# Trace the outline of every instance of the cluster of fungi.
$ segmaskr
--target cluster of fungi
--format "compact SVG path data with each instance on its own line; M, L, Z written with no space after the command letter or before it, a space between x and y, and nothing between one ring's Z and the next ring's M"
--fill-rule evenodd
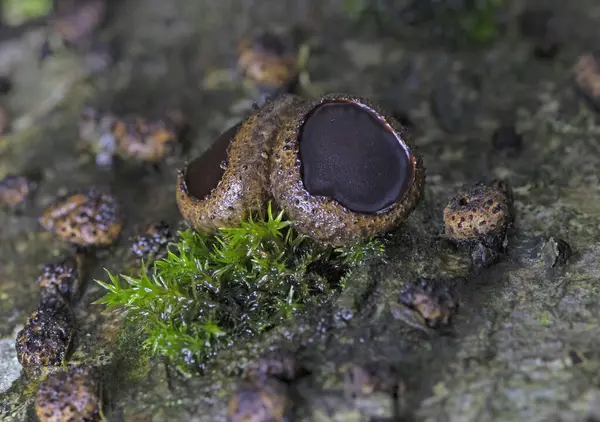
M208 150L179 173L177 195L177 203L184 218L197 230L208 230L235 225L251 212L261 210L269 200L283 210L299 232L323 244L340 246L378 235L396 226L407 218L420 199L425 177L422 161L400 123L365 99L346 95L327 95L315 101L306 101L289 94L274 98L241 123L227 130Z
M404 127L391 114L364 98L343 94L329 94L312 101L292 94L279 92L245 119L222 133L206 152L178 171L176 201L182 217L195 230L214 233L218 228L233 227L253 213L263 211L269 202L284 213L297 231L322 245L335 247L353 244L394 229L408 218L422 197L425 180L423 161ZM39 420L97 420L101 411L101 390L96 369L87 365L64 367L74 331L74 317L70 306L79 294L79 276L73 263L67 261L45 267L38 281L41 287L40 304L19 333L17 340L18 359L29 376L38 376L48 368L56 369L40 386L34 403ZM443 216L446 237L458 246L469 250L475 264L487 267L503 249L512 216L510 191L502 181L465 187L447 203ZM88 107L81 116L79 139L99 150L98 164L102 161L102 154L156 164L166 157L179 139L184 125L182 116L175 112L162 119L125 118ZM120 205L111 194L93 189L63 197L45 209L40 219L40 225L84 252L89 248L113 245L121 234L125 221ZM253 39L243 39L239 46L238 68L245 77L272 91L292 85L298 76L295 47L265 33ZM430 327L447 326L458 305L458 300L444 282L420 279L403 287L399 301ZM288 405L285 382L294 377L271 377L259 384L247 383L237 390L229 402L231 420L244 420L262 413L281 420ZM134 240L131 250L137 257L159 256L173 234L165 222L150 224ZM14 207L24 201L33 188L25 177L10 175L0 181L0 205ZM590 90L595 87L586 76L597 73L597 62L589 58L579 64L578 83ZM104 1L99 1L84 16L95 18L103 13Z

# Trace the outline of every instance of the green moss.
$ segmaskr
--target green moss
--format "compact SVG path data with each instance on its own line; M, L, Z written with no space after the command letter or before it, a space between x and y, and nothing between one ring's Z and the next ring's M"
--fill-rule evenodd
M147 379L150 368L150 355L148 350L140 350L141 347L146 337L141 327L136 324L135 314L125 316L124 327L119 332L116 343L114 346L114 354L111 363L111 369L108 373L114 383L120 383L126 385Z
M467 12L461 13L457 13L456 18L459 27L461 31L467 39L469 41L479 44L487 44L494 41L499 36L499 27L496 18L499 11L506 6L506 0L486 0L478 3L480 3L477 7L471 6Z
M4 0L3 5L6 22L12 25L18 25L30 19L43 16L49 13L52 7L52 0Z
M234 341L260 334L288 319L307 304L318 303L343 285L343 278L353 266L382 254L384 248L376 239L361 245L335 249L323 248L293 230L289 221L284 220L282 213L273 216L270 206L267 215L250 218L238 227L221 229L215 236L187 230L179 232L179 238L171 247L166 257L157 261L148 269L143 265L139 276L116 276L108 272L110 282L96 281L109 291L99 302L110 308L124 307L145 332L144 346L155 355L165 356L183 371L195 373L201 371L209 360L221 349L231 347Z

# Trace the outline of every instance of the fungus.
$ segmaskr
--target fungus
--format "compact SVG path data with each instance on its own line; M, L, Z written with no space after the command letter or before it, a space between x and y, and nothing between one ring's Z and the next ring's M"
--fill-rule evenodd
M378 235L395 227L407 218L420 200L425 177L421 158L412 146L403 127L396 120L362 98L343 95L328 95L316 101L303 105L292 119L287 119L278 133L273 153L270 182L273 198L293 222L297 230L323 244L340 246Z
M230 227L238 223L250 212L261 210L266 203L269 196L268 175L270 154L275 133L291 108L301 100L291 95L284 95L269 102L257 110L244 121L226 131L217 140L203 155L195 160L178 174L177 202L181 213L187 222L196 229L213 231L221 227Z

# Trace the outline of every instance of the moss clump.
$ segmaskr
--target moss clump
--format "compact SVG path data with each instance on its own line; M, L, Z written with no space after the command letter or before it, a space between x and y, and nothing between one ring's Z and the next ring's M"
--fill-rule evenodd
M18 25L30 19L41 17L51 12L52 8L52 0L4 0L2 5L4 9L5 19L8 24L13 25Z
M147 335L144 344L153 354L165 356L184 372L198 373L220 349L230 347L234 341L260 334L279 324L304 306L322 301L343 284L343 278L353 266L382 254L383 248L379 241L373 240L365 244L335 249L320 247L309 239L296 233L282 214L273 215L270 206L266 217L248 218L237 227L220 229L215 235L190 231L179 232L179 240L171 245L167 256L148 269L143 265L139 276L113 275L109 272L110 283L96 281L109 291L98 303L106 304L108 308L123 307L140 325Z

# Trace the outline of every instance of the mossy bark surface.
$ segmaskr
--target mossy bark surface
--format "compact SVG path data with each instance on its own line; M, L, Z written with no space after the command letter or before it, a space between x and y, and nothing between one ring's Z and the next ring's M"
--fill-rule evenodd
M13 90L1 98L13 117L14 133L0 137L0 174L39 170L44 175L34 199L21 213L0 211L0 420L34 420L32 386L20 375L13 340L40 298L36 279L44 265L66 254L67 246L38 225L38 215L59 194L93 185L110 186L128 214L120 243L99 253L75 312L78 328L71 360L102 365L107 419L113 421L226 421L227 400L243 367L273 345L292 349L312 373L294 384L294 421L391 420L401 414L422 421L505 421L592 420L600 417L600 285L600 118L587 108L571 85L571 68L580 54L597 49L600 7L595 0L536 2L536 6L555 9L554 31L563 41L554 60L535 59L531 41L520 35L514 17L527 3L522 1L507 2L498 19L505 27L492 44L474 46L428 41L425 35L438 27L449 32L448 23L431 20L416 26L392 25L388 19L356 18L359 1L350 14L341 1L134 0L119 2L105 36L119 41L120 63L92 78L86 77L85 63L76 56L59 54L40 66L37 59L44 32L30 27L21 38L0 41L1 71L11 75ZM235 84L216 83L235 60L237 39L257 26L276 23L285 26L298 24L306 29L315 45L309 58L310 94L341 92L366 97L396 112L408 113L415 126L409 129L427 170L424 198L407 221L387 237L387 264L372 264L356 271L336 300L317 309L307 309L299 318L255 340L222 353L203 377L181 378L160 359L150 359L141 352L138 334L123 324L121 316L92 303L105 293L92 279L107 280L103 267L116 274L129 268L128 239L139 226L162 219L176 225L182 222L175 202L176 170L205 150L218 135L245 116L253 104L250 95ZM192 142L182 155L166 161L158 173L127 162L112 171L96 168L93 156L77 152L77 124L82 105L110 106L117 112L150 113L177 105L183 108L192 124ZM508 236L507 254L493 267L472 274L468 254L442 240L442 208L464 183L504 178L514 190L515 223ZM460 307L448 333L426 332L405 324L398 300L402 284L420 277L463 278ZM348 394L348 383L338 367L374 361L397 368L382 377L402 379L404 387L397 399L382 391L355 398ZM508 118L523 135L523 149L516 155L492 149L493 130ZM562 265L556 239L568 241L574 254Z

